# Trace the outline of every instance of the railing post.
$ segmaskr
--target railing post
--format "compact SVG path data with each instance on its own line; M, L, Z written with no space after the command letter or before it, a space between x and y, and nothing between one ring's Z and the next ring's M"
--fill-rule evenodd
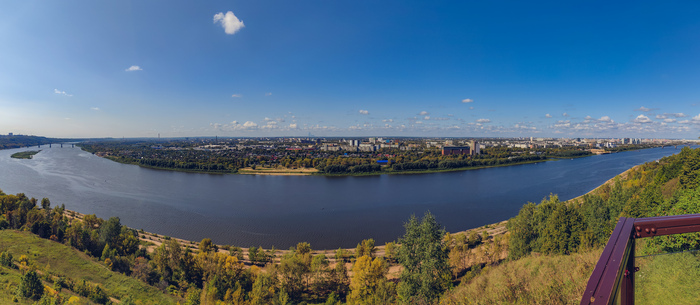
M635 240L634 236L631 236L629 246L629 255L627 259L627 263L623 274L624 278L622 279L621 304L626 305L634 305L634 291L635 255Z

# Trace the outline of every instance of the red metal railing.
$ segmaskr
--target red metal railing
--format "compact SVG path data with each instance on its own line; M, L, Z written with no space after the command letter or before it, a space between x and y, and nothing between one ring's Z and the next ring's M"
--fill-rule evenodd
M620 218L589 280L581 301L580 305L597 304L634 304L634 273L639 269L634 266L634 253L635 239L658 236L695 232L700 232L700 214L669 216L645 218Z

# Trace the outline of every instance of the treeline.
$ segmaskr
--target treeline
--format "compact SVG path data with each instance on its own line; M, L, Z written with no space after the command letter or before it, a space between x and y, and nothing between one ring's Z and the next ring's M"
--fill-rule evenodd
M584 195L581 199L562 203L555 194L538 204L530 203L523 206L518 215L508 222L508 228L511 235L509 242L509 259L517 259L533 252L549 254L570 254L585 249L598 248L605 244L620 217L648 217L683 214L700 213L700 150L684 147L678 155L663 158L656 162L650 162L628 172L624 179L616 178L613 183L603 185L595 193ZM692 233L644 240L641 253L653 253L694 249L700 247L700 233Z
M518 155L513 157L501 158L488 158L484 157L476 158L456 158L452 156L443 156L431 158L425 158L410 162L405 162L393 163L392 165L383 167L378 164L370 164L348 165L340 164L328 165L322 168L322 173L335 174L351 174L362 173L385 172L419 171L438 170L445 170L474 167L493 166L503 165L524 162L546 160L546 156L536 155Z
M149 167L162 168L209 172L236 172L238 168L237 165L229 162L225 163L199 162L187 162L157 159L138 159L128 160L126 163L137 163L137 164Z
M53 143L58 143L59 139L48 138L44 137L34 136L16 135L10 136L4 135L0 135L0 149L5 149L18 148L30 146L35 146Z
M426 170L437 169L437 170L462 168L501 165L531 161L538 161L547 159L543 156L533 155L527 155L523 156L517 156L505 158L476 159L458 160L453 160L449 159L437 161L438 160L428 161L419 161L407 163L400 163L392 165L392 170L399 171Z

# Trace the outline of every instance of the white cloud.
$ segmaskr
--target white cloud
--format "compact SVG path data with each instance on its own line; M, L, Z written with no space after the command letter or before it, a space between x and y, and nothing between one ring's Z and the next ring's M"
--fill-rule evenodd
M64 91L58 90L59 89L54 89L54 93L57 94L66 96L70 97L74 95L70 94L69 94Z
M128 68L124 70L128 72L137 71L142 71L142 68L136 65L133 65Z
M634 110L637 111L648 112L652 110L652 109L644 107L645 106L641 106L640 108Z
M672 118L667 118L663 120L665 123L672 123L676 121L676 119Z
M567 117L570 115L566 112L565 111L562 115L562 116Z
M613 122L613 120L608 116L604 116L602 117L597 121L604 122Z
M468 108L471 110L475 109L474 108L473 106Z
M359 113L363 115L368 115L369 113L369 111L367 110L359 110Z
M537 128L533 126L523 125L525 124L520 124L516 123L513 127L517 130L533 130L531 131L537 130Z
M548 113L544 116L547 118L551 118L554 117L550 114Z
M289 128L292 129L296 129L298 128L296 123L291 123L290 125L289 123Z
M234 94L230 97L235 98L240 98L243 96L240 94Z
M483 124L484 123L489 123L492 121L489 119L481 118L483 119L479 119L475 122Z
M232 11L229 11L225 15L222 11L214 15L213 22L216 23L218 22L224 29L226 34L232 35L244 27L244 23L236 17Z
M473 101L473 99L472 99L466 98L468 99L464 99L463 98L462 103L472 103Z
M687 115L683 113L672 113L670 114L666 114L669 115L673 116L677 118L687 117Z
M248 128L248 129L257 127L258 125L255 123L251 121L246 121L243 125L244 128Z
M665 114L663 115L656 115L656 119L666 119L667 117Z
M653 121L646 116L640 114L640 115L636 117L633 121L633 122L638 123L650 123Z
M251 121L246 121L245 123L241 124L237 121L233 121L227 124L213 123L209 124L213 128L220 131L228 131L249 130L254 130L258 129L258 124L255 123Z
M91 107L90 109L94 111L100 111L100 108L96 107Z
M424 120L430 120L430 116L426 116L425 115Z
M267 92L266 94L265 92L265 96L270 96L273 94L271 92Z
M395 120L391 119L385 119L381 121L385 122L392 122Z
M422 112L418 113L418 115L425 116L425 115L429 115L429 112L425 111L420 111Z

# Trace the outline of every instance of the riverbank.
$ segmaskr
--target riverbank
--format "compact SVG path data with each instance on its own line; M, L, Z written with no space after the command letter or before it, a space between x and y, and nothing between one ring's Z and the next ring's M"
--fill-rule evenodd
M271 175L278 176L304 176L313 175L334 177L357 176L402 175L429 174L436 173L453 172L528 164L560 160L585 158L598 155L589 152L585 154L580 154L569 156L547 156L543 155L544 159L540 160L533 160L510 162L510 159L504 160L510 163L503 164L474 166L451 168L439 168L411 170L395 170L390 166L382 166L381 170L373 171L352 172L352 170L345 170L339 173L327 173L312 167L305 167L289 168L278 165L274 167L266 167L262 166L252 167L246 167L230 170L210 170L208 165L197 164L189 167L200 167L198 168L185 168L156 166L142 163L137 159L126 159L113 155L108 152L91 150L89 151L82 147L80 148L86 151L91 152L96 156L106 158L113 161L124 164L136 165L145 168L161 170L194 173L217 174ZM605 150L606 154L658 147L658 145L646 145L628 149L611 151ZM164 163L169 163L165 159Z
M502 167L519 165L539 163L550 161L556 161L556 159L543 159L545 160L526 161L511 163L495 165L482 166L464 167L449 169L437 169L419 170L397 171L390 170L390 171L371 172L363 173L349 173L337 174L319 173L314 175L328 176L331 177L356 176L368 176L391 175L404 175L427 174L440 173L465 171L481 169Z
M238 174L259 175L276 175L289 176L308 175L312 175L318 173L318 170L314 168L299 168L295 169L283 168L256 168L246 167L238 170Z
M135 165L144 168L159 170L192 173L215 174L232 174L255 175L290 176L310 176L347 177L351 176L355 177L368 176L393 175L404 175L427 174L464 171L481 169L502 167L538 163L561 160L558 158L550 158L541 160L525 161L494 165L462 167L457 168L396 171L392 170L373 172L349 173L334 174L319 172L319 170L314 168L301 168L297 169L275 168L259 168L253 169L249 167L243 168L236 171L219 171L158 167L141 164L137 162L129 162L106 154L95 153L94 155L100 157L122 164Z

